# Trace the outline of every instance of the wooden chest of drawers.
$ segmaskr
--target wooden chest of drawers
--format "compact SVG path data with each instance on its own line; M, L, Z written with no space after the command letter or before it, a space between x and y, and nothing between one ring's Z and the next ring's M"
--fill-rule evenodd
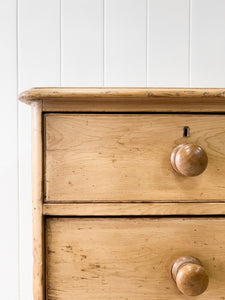
M114 300L121 299L138 300L187 299L187 296L204 300L225 300L225 204L225 89L174 89L122 88L35 88L20 94L20 100L30 104L32 108L33 214L34 300L82 300L97 299Z

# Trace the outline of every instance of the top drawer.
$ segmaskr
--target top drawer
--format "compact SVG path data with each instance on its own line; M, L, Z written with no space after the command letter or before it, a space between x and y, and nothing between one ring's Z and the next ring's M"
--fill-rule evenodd
M225 115L149 114L45 114L44 121L45 171L45 201L50 202L86 202L94 201L98 202L167 201L222 201L225 197ZM201 146L206 152L208 156L208 167L201 175L193 177L184 177L176 173L171 167L170 156L173 148L182 143L195 143ZM190 137L183 137L183 127L187 125L190 129Z

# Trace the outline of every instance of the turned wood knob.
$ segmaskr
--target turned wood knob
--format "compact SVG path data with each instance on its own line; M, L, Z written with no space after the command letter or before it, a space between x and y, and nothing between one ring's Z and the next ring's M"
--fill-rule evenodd
M180 291L182 293L185 295L190 296L197 296L203 293L207 288L209 279L207 274L204 268L199 260L193 257L179 257L181 258L177 259L173 265L172 270L172 276L177 285L177 287Z
M182 144L178 146L172 151L171 158L171 163L174 170L178 173L184 176L196 176L200 174L206 169L208 162L208 158L206 153L203 149L203 148L198 145L194 144Z

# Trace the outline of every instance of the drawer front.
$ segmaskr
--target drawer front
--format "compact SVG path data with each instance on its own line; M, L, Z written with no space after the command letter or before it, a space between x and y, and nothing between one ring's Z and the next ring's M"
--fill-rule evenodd
M115 300L119 299L140 300L175 300L188 299L178 289L171 276L171 268L176 259L183 256L192 256L198 258L204 267L209 277L209 284L207 290L196 299L203 300L222 300L225 294L225 234L225 220L218 218L187 219L165 218L159 219L151 218L53 218L47 219L46 234L46 268L47 272L46 291L48 300L85 300L94 299Z
M100 201L98 202L112 201L117 202L144 201L224 201L225 149L225 115L186 115L130 114L45 114L45 198L47 202ZM201 175L192 177L185 177L176 173L171 166L170 159L171 153L175 147L184 143L192 143L200 145L208 155L208 167ZM184 126L188 126L190 130L190 137L183 137Z

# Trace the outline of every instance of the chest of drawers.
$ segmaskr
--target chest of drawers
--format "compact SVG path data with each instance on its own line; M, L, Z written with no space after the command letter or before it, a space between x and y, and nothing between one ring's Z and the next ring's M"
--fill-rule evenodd
M136 88L35 88L20 94L20 100L31 105L32 111L33 222L34 288L34 300L85 300L94 299L115 300L120 299L138 300L187 299L188 295L195 299L208 300L225 299L225 115L225 89L170 89Z

